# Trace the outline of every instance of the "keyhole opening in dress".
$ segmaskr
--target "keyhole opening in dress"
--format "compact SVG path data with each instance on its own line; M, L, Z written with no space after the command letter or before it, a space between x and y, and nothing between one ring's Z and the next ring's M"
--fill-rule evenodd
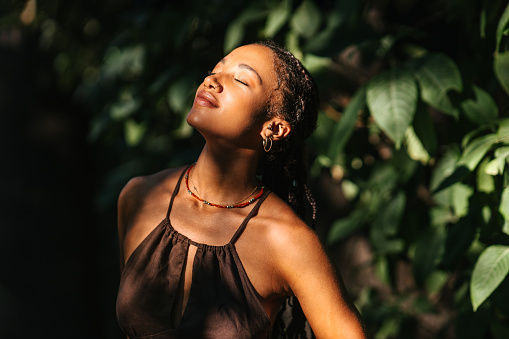
M187 252L185 264L183 265L177 292L177 295L173 304L171 312L171 326L175 329L179 326L186 308L189 299L191 287L193 271L193 267L194 259L196 254L197 248L196 246L190 244Z

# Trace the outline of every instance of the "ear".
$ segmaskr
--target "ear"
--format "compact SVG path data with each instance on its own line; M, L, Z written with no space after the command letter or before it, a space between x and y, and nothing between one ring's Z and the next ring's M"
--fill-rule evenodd
M291 130L290 124L286 121L282 119L278 118L273 118L264 123L262 130L260 134L264 140L265 139L271 137L275 141L283 139L287 137Z

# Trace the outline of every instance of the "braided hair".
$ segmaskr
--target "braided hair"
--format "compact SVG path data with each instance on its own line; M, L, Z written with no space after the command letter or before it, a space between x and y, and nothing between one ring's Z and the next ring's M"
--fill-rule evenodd
M271 151L262 159L260 167L264 184L291 206L296 213L302 220L306 220L306 212L311 206L312 216L311 223L313 227L316 216L316 204L307 185L307 176L304 141L309 137L316 128L318 112L318 90L315 82L309 73L298 59L290 52L270 40L255 43L270 48L274 54L275 73L277 77L278 87L271 95L267 109L267 119L278 116L288 122L292 128L287 137L275 144ZM273 331L273 337L294 338L307 338L310 330L300 306L296 298L292 297L284 303Z

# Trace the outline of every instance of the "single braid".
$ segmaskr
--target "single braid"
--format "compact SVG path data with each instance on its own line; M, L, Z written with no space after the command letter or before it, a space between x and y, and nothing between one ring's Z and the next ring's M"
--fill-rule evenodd
M271 41L264 41L256 44L270 48L274 52L275 68L279 87L272 93L267 109L267 118L280 117L290 124L291 130L287 137L275 144L271 152L267 153L261 164L262 179L263 183L289 204L301 219L306 220L306 214L307 206L311 207L312 213L311 225L313 228L316 216L316 204L307 185L307 170L304 141L312 134L316 127L318 111L318 90L315 82L309 73L298 59L288 51ZM279 314L278 319L273 331L273 338L306 338L313 337L297 299L293 296L288 302L284 304ZM290 320L285 322L283 318L286 313L290 313Z

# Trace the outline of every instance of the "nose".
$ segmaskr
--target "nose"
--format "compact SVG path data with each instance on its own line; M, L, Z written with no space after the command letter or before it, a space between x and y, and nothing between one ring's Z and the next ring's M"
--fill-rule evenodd
M211 74L205 78L204 83L205 88L209 89L213 89L215 91L219 93L222 92L223 88L221 84L218 80L218 79L217 75L213 74Z

